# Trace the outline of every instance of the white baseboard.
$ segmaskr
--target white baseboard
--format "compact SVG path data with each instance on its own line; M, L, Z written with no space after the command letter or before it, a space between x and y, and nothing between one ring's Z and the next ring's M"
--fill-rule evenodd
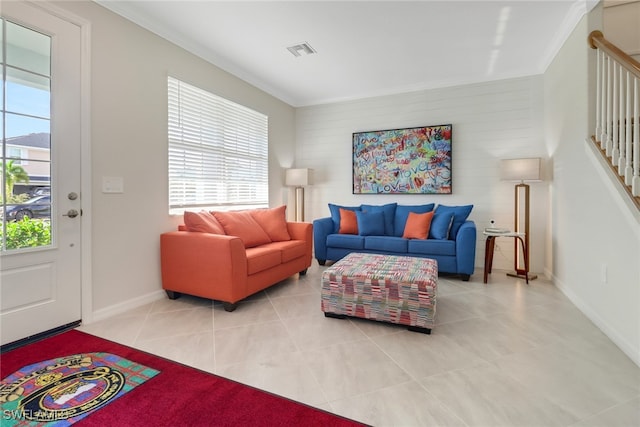
M588 318L617 346L638 366L640 367L640 353L639 349L633 347L626 339L621 336L587 304L568 287L561 282L558 278L552 275L552 281L559 290Z
M125 302L117 304L94 311L91 320L88 324L121 314L125 312L167 297L163 290L158 290L148 294L128 300Z

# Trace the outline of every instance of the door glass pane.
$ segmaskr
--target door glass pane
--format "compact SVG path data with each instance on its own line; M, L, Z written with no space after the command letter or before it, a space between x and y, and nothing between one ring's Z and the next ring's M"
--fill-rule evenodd
M7 67L6 88L6 112L20 113L43 118L49 118L50 114L50 85L49 78L35 74Z
M4 20L0 20L0 63L4 63L4 53L3 55L4 49L4 41L3 43L4 35Z
M6 22L6 64L18 68L40 74L46 76L50 76L51 38L45 35L22 26L10 22Z
M28 135L34 133L44 133L48 135L50 132L50 120L37 118L18 114L8 113L5 112L4 117L6 124L5 130L7 139ZM49 142L46 143L47 148L50 148ZM47 136L47 142L49 139Z
M4 84L0 84L0 100L4 100ZM0 77L2 80L0 81L4 82L5 81L4 76L4 66L1 66L0 69Z
M6 37L0 39L0 44L6 55L6 63L1 66L2 90L1 94L2 106L0 121L2 132L2 165L0 202L2 231L0 235L2 251L49 246L52 240L51 232L52 208L51 181L50 66L51 39L43 34L1 19Z

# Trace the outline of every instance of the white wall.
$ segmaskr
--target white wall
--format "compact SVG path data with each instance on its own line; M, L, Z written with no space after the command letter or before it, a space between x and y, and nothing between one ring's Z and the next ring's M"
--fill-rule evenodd
M605 1L603 13L603 25L602 30L605 37L626 53L632 56L637 60L640 60L640 1Z
M296 109L296 167L313 167L315 175L314 184L306 190L306 206L307 220L329 216L328 203L351 205L397 202L401 204L416 204L432 202L449 205L474 204L471 216L478 228L476 267L482 270L484 255L484 240L481 233L491 219L495 219L498 225L513 228L514 214L514 183L499 181L499 159L523 157L548 157L542 134L542 96L543 80L541 76L530 77L372 98L362 100L301 108ZM377 130L440 124L452 124L453 195L352 195L352 133L358 131ZM544 253L548 205L547 182L532 184L531 239L532 258L531 271L541 273L545 270ZM513 269L513 240L499 239L494 260L495 269Z
M598 7L582 20L562 48L544 75L545 138L554 164L551 194L551 246L549 250L550 266L555 284L624 351L639 365L640 357L640 225L623 207L618 195L596 170L585 139L594 132L593 96L595 81L593 76L595 52L587 46L587 36L591 30L602 27L602 9ZM607 270L606 284L603 277L603 267Z
M268 115L270 148L270 203L275 206L282 203L284 171L293 162L294 140L294 108L282 102L91 1L61 2L55 4L91 22L91 78L92 220L92 287L94 312L104 311L160 290L159 236L162 232L174 229L182 217L171 217L168 213L167 143L167 75L171 74L181 79ZM103 176L124 177L124 194L104 194L101 190Z

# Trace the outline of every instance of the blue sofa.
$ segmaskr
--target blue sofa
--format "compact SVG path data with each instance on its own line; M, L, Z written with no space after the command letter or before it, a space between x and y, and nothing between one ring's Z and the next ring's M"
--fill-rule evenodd
M383 205L342 206L329 204L331 216L314 220L313 225L315 256L321 266L328 260L337 261L352 252L358 252L423 257L437 260L439 273L459 274L464 281L468 281L475 268L476 230L475 222L467 219L474 205L456 206L449 206L429 204L408 206L391 203ZM431 222L428 228L428 238L403 238L410 213L412 217L410 221L414 225L416 219L429 212ZM356 214L357 231L351 223L353 215L343 211L351 211Z

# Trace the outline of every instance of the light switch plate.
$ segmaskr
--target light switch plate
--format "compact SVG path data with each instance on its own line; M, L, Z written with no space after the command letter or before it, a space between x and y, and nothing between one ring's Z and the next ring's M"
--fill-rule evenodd
M123 193L123 177L102 177L102 193Z

